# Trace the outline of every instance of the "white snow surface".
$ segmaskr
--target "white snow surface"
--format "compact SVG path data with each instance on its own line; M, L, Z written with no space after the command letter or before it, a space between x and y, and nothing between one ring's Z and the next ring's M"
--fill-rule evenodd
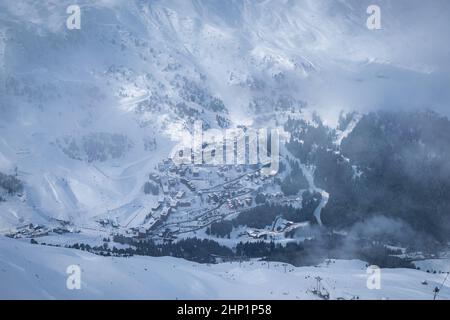
M81 8L81 30L68 30L66 9L73 1L19 1L2 1L0 10L0 171L11 175L17 166L20 179L25 183L25 197L0 203L0 231L28 223L48 224L55 218L83 224L113 212L120 222L138 225L142 214L137 211L153 206L142 199L142 184L156 163L169 155L171 147L185 132L183 117L177 115L179 102L185 103L193 110L198 110L200 105L181 99L184 81L194 83L208 94L223 101L231 125L252 124L256 113L248 106L259 98L266 102L264 109L273 107L272 94L277 92L284 97L305 101L327 120L343 109L422 107L433 101L433 107L447 106L450 99L444 85L448 82L448 44L444 41L450 7L448 1L437 0L430 6L419 1L379 1L383 14L383 30L371 31L365 27L368 3L359 0L321 1L200 1L196 0L144 1L106 0L77 2ZM78 140L95 133L120 134L126 136L134 146L121 157L100 162L87 162L69 158L56 143L66 138ZM145 150L143 141L148 138L157 140L156 150ZM201 115L203 121L214 122L216 113L208 111Z
M329 291L331 299L350 299L357 296L361 299L433 299L433 287L440 285L444 278L444 274L428 274L422 271L410 269L381 269L381 290L368 290L367 285L366 263L359 261L332 260L329 266L325 263L318 266L302 267L285 266L281 263L254 261L239 263L225 263L210 265L194 263L181 259L166 257L151 257L135 256L127 258L103 257L72 249L60 248L29 244L22 241L0 237L0 299L319 299L311 291L315 285L315 277L319 276L323 278L322 285ZM66 270L69 265L78 265L81 269L81 290L68 290L66 286L67 277ZM445 283L438 299L450 299L450 283ZM427 284L421 284L426 279Z

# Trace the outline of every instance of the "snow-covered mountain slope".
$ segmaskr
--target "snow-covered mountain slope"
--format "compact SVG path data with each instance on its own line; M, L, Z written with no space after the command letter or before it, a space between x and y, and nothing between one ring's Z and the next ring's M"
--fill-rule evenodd
M441 41L448 19L448 1L436 1L430 9L419 2L379 1L383 12L383 30L371 31L366 28L368 2L352 0L330 1L136 1L78 1L81 8L81 30L66 29L67 8L71 1L2 1L0 10L0 172L13 175L15 167L24 187L23 195L0 203L0 230L29 223L49 224L55 219L71 221L81 225L114 212L114 217L127 223L143 209L147 210L155 204L155 199L142 199L142 187L150 171L169 154L172 145L182 137L193 120L200 119L210 128L254 124L256 114L271 113L275 107L316 108L331 122L340 109L383 107L422 107L432 101L432 107L440 108L448 99L448 90L441 90L449 80L445 73L446 44ZM426 27L431 18L436 28Z
M164 246L171 243L179 256L198 261L216 261L216 255L230 259L264 256L305 266L327 256L359 258L386 266L411 266L411 256L440 258L448 243L450 211L449 120L439 114L449 115L450 49L446 34L450 27L450 1L436 0L430 3L419 0L377 0L382 15L381 30L369 30L366 25L368 0L118 0L76 1L81 9L81 30L70 30L65 26L71 0L21 0L0 2L0 233L21 240L0 239L0 297L61 298L310 298L315 274L325 279L332 298L431 298L433 288L443 277L412 269L383 270L386 281L382 291L367 291L363 261L341 261L317 268L292 268L285 274L281 263L268 269L261 262L203 265L170 258L108 258L68 249L28 245L25 241L86 248L98 254L116 254L118 249L136 244L135 254L155 254L153 245ZM189 138L194 121L202 120L204 129L250 128L280 128L280 171L275 177L265 177L258 166L175 166L168 158L174 145ZM83 267L83 290L74 292L65 289L65 266L74 263ZM400 259L398 250L388 250L386 245L413 250ZM440 112L399 113L424 108ZM441 297L450 298L446 286ZM440 271L446 264L439 260ZM390 112L366 112L382 109Z
M0 299L193 299L320 299L311 292L316 286L315 277L321 276L323 286L329 293L331 299L353 299L433 299L433 288L442 284L445 274L429 274L419 270L403 269L381 269L381 290L368 290L367 285L366 263L356 260L349 261L338 260L315 267L305 267L297 268L279 263L270 262L269 268L266 262L256 261L237 263L223 263L215 265L204 265L167 257L162 258L142 257L118 258L102 257L76 250L33 245L15 240L0 238ZM68 275L65 270L71 265L78 265L81 269L81 290L69 290L66 286ZM450 299L450 289L447 282L437 298L441 299ZM421 284L425 279L428 284Z

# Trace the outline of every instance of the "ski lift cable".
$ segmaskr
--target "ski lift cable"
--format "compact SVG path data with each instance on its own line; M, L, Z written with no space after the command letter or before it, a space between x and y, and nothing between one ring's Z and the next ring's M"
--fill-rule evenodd
M437 291L434 297L434 299L435 301L441 291L450 273L450 272L447 272L447 274Z

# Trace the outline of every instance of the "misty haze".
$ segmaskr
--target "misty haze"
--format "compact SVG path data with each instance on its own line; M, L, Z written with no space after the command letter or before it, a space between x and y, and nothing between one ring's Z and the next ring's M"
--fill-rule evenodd
M296 1L256 0L41 0L3 0L0 4L0 299L281 299L285 300L450 299L450 95L450 2L446 0L300 0Z

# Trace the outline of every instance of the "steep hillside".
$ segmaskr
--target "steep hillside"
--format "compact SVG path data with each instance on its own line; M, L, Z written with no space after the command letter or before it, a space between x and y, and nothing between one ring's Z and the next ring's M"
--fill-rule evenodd
M435 0L431 6L420 1L378 1L383 14L381 30L369 30L366 25L368 1L351 0L329 1L174 1L114 0L78 1L81 11L81 30L66 28L67 8L72 1L20 1L3 1L0 6L0 233L15 238L39 238L40 243L68 244L108 242L101 239L120 235L130 241L143 238L165 243L195 238L212 240L234 250L238 244L260 242L281 244L323 240L321 235L345 234L367 242L369 247L388 244L419 250L440 251L449 239L449 198L448 137L450 126L448 119L449 47L445 41L449 27L450 2ZM188 140L197 120L203 123L202 129L218 136L228 129L280 128L280 166L276 176L265 177L262 164L177 166L169 159L176 144ZM341 250L355 252L352 240ZM201 143L203 153L211 144ZM382 242L370 245L371 239ZM321 258L330 252L320 251Z

